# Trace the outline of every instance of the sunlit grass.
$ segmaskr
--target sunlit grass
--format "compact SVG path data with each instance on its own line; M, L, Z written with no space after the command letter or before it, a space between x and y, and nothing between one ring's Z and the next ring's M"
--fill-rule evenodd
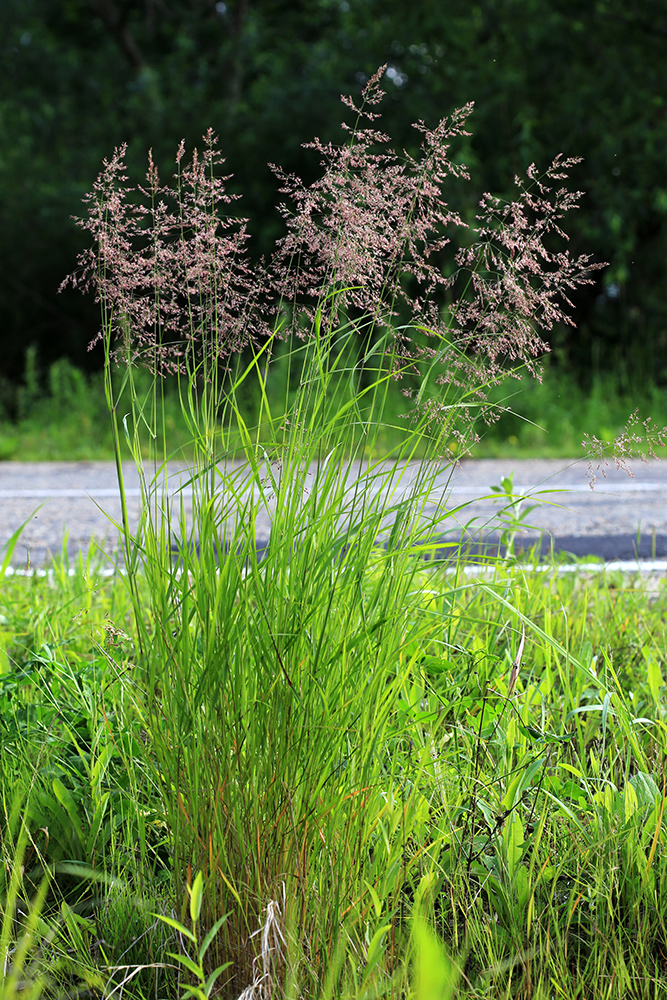
M321 671L316 677L298 670L316 626L313 615L295 645L295 631L278 626L285 671L273 671L271 711L254 668L236 692L238 733L255 749L243 757L227 727L212 727L207 706L220 721L224 691L211 676L205 700L180 704L185 657L170 684L161 683L151 710L138 656L124 581L96 575L93 567L45 578L5 578L1 596L4 852L10 860L23 815L29 833L25 896L34 895L46 862L54 880L38 926L54 937L48 952L41 951L40 976L51 968L52 981L119 983L128 974L124 966L150 965L124 985L133 996L152 993L151 982L167 985L177 972L167 954L182 947L151 913L187 917L187 891L172 911L179 874L207 871L201 913L207 925L228 914L208 952L212 970L225 956L230 960L229 935L250 934L267 920L267 902L278 922L273 946L283 949L273 971L317 995L400 996L410 975L408 949L415 906L454 957L460 996L549 995L556 979L564 996L588 995L584 983L606 983L610 996L650 996L662 973L666 913L657 890L664 875L664 809L666 596L663 580L535 573L497 563L483 585L415 562L404 597L410 594L410 623L400 617L401 642L355 642L349 602L333 622ZM262 620L245 621L243 647L247 664L272 655L262 638ZM384 569L381 555L359 581L371 605ZM424 993L433 974L417 973L416 996ZM511 693L511 677L525 628L525 643ZM197 659L196 623L186 649ZM227 669L234 639L224 632ZM216 588L228 585L225 572L216 573Z
M495 563L482 582L413 559L403 567L399 607L387 588L387 555L368 553L364 573L350 573L365 599L365 631L357 632L347 583L336 588L319 671L305 670L321 612L307 588L303 603L267 603L273 569L211 568L219 601L238 571L233 600L239 614L216 637L205 630L197 584L182 572L174 607L190 621L188 641L169 647L175 663L152 682L141 662L125 581L100 576L92 565L39 578L7 577L1 588L4 851L10 861L22 827L29 833L21 892L34 897L46 863L53 881L37 926L54 941L36 954L44 990L64 983L119 984L136 997L175 984L179 965L166 954L186 947L152 913L188 919L187 882L203 871L202 927L226 917L207 950L208 973L224 960L241 961L233 944L271 920L277 921L270 954L245 970L246 984L262 974L264 960L276 982L293 983L310 996L400 996L412 981L417 995L428 996L429 982L456 982L462 996L552 995L555 980L565 996L586 996L602 982L608 996L651 996L664 985L665 910L657 890L664 875L665 664L667 603L664 580L628 575L561 575ZM434 946L420 936L417 912L443 943L442 971L419 971L418 957ZM247 668L226 699L228 681L210 671L216 661L233 672L235 648ZM252 596L259 571L264 604ZM257 665L274 661L268 674Z

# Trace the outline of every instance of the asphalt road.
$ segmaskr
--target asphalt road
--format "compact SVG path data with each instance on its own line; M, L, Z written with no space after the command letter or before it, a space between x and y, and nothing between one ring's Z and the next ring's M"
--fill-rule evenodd
M538 504L527 518L529 527L520 534L519 543L530 544L542 534L544 548L552 544L579 556L596 555L606 559L661 558L667 557L667 462L634 463L634 478L611 467L591 491L587 475L587 463L556 460L467 460L458 469L443 469L436 485L446 500L437 507L442 516L443 534L465 533L473 542L473 550L480 544L496 544L502 525L501 506L490 492L505 474L514 473L514 491L527 494L526 504ZM92 540L109 553L117 547L117 527L121 512L113 463L38 463L0 462L0 550L20 527L24 526L11 561L15 567L42 566L66 544L69 556L88 551ZM136 471L129 466L125 471L131 521L136 524L141 496ZM257 521L257 537L267 542L270 532L270 512L265 512ZM182 480L181 469L170 469L174 491ZM187 509L189 498L187 488L181 492Z

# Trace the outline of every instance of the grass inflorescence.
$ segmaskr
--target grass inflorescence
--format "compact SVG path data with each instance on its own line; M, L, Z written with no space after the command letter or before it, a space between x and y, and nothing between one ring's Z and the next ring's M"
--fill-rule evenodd
M543 176L531 167L514 203L484 197L476 228L466 230L448 273L436 265L462 221L443 201L442 186L468 176L447 151L464 129L469 107L422 134L422 159L394 156L372 122L380 95L377 74L366 88L344 147L314 145L324 164L323 179L309 187L278 173L294 206L274 259L253 275L244 254L245 225L232 217L212 133L187 166L180 146L174 187L163 186L151 161L145 187L127 189L122 150L117 150L97 180L82 225L94 238L76 281L92 289L101 303L104 382L121 498L117 574L104 578L93 563L55 564L45 577L9 577L2 562L2 614L3 988L9 997L28 982L33 993L87 992L108 997L378 997L651 995L664 982L664 908L660 894L664 833L664 591L647 596L611 578L567 579L508 560L490 563L488 577L468 583L459 553L445 563L436 557L453 511L440 475L455 442L466 448L479 418L498 414L491 392L505 380L508 361L532 371L544 346L537 332L564 318L563 295L590 276L590 261L547 249L577 197L556 186L573 163L559 158ZM172 376L187 442L185 479L172 480L170 460L183 457L167 427L164 374ZM135 459L143 492L139 526L128 523L121 457L125 448ZM387 399L398 384L409 416L387 441ZM259 518L271 523L269 547L258 546ZM276 358L286 373L281 396L272 380Z

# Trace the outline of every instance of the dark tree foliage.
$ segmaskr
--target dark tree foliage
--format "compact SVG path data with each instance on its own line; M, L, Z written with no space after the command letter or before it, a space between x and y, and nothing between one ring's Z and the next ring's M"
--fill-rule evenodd
M573 253L589 252L611 264L591 291L578 295L578 330L558 329L551 338L558 358L583 376L623 365L634 379L667 379L667 181L666 8L662 0L631 6L616 0L414 0L225 0L4 0L0 8L0 267L0 345L3 375L18 378L26 347L36 343L43 365L65 353L79 363L99 364L85 349L98 326L95 307L71 294L55 295L62 276L72 270L83 239L68 217L81 214L81 199L114 147L128 141L128 167L136 178L144 171L148 147L166 171L181 137L191 148L211 125L217 132L253 235L256 253L268 251L283 229L276 207L276 182L267 160L312 180L318 172L317 156L300 146L316 134L325 141L339 137L340 93L359 90L378 65L388 63L384 125L399 144L412 151L418 139L409 123L420 117L430 126L454 108L475 100L471 138L455 153L470 166L475 185L453 207L470 217L483 190L510 195L513 177L534 161L545 168L557 153L584 156L574 181L586 194L580 212L569 223Z

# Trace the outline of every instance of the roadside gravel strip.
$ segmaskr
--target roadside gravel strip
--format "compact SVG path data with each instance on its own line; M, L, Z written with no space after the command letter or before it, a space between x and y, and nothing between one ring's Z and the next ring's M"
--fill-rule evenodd
M667 462L634 463L634 478L611 467L604 479L600 473L594 491L586 479L587 463L558 460L466 460L455 470L444 468L437 484L447 497L443 509L443 529L450 537L463 532L471 539L473 551L481 544L497 544L502 523L498 516L502 505L492 497L491 488L513 471L515 492L528 494L527 504L539 504L526 518L530 527L517 538L518 545L529 545L543 533L542 547L547 550L553 538L554 547L581 556L599 556L607 560L667 557ZM121 512L114 464L103 462L59 463L0 462L0 550L24 522L26 526L14 551L12 565L18 569L29 565L40 568L66 544L69 557L88 551L93 541L109 555L117 549L117 528ZM140 501L139 481L134 466L124 468L130 520L137 524ZM265 513L256 524L257 540L267 543L270 532L270 519ZM183 467L170 466L170 478L176 491L186 478ZM182 493L187 511L189 500L187 487ZM455 516L445 516L446 511L462 507Z

